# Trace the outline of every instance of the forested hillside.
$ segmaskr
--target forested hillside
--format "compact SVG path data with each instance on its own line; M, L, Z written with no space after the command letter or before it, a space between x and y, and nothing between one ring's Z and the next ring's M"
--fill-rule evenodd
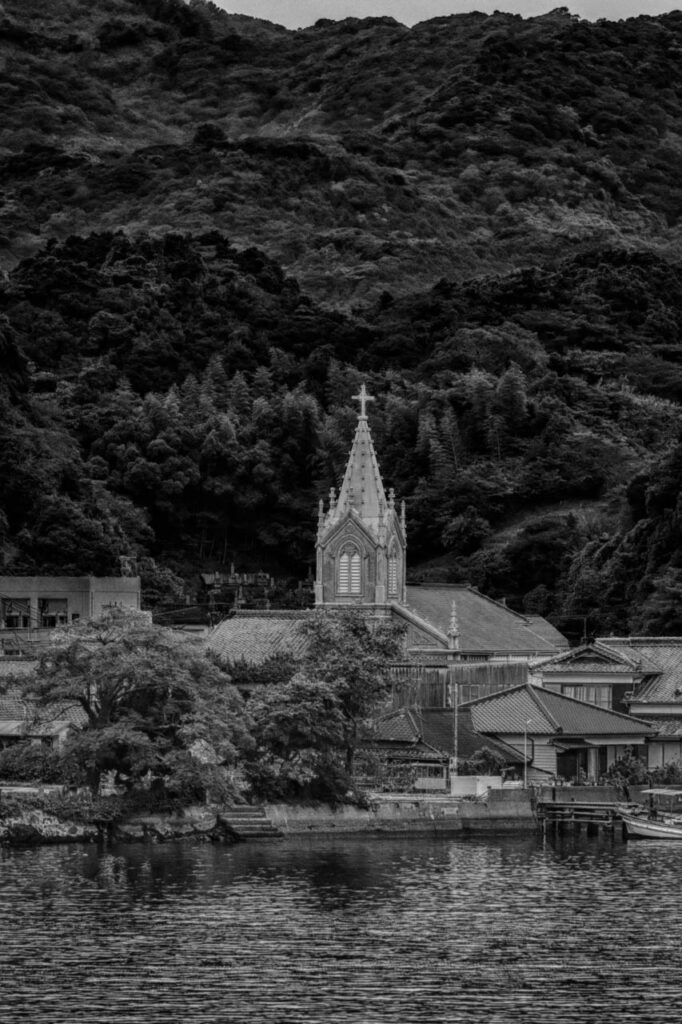
M316 502L342 474L357 413L350 398L362 379L376 397L370 419L386 483L407 499L412 578L470 582L518 607L548 615L574 639L587 631L682 632L681 516L682 274L680 156L682 152L682 14L591 24L558 10L540 18L475 14L436 19L408 29L389 19L326 21L297 32L182 0L5 1L0 11L0 233L4 277L0 285L0 480L0 532L6 572L116 572L123 556L139 561L149 602L179 599L183 582L226 561L296 579L311 570Z

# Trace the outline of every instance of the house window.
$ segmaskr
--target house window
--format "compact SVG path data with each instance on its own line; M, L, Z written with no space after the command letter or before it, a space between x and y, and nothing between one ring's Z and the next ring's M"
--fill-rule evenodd
M340 556L338 566L338 593L342 595L361 595L361 555L356 551L344 551Z
M612 705L611 696L611 688L607 686L564 686L563 691L564 695L578 699L605 709L611 709Z
M39 599L39 621L41 626L47 628L53 628L57 626L67 624L68 620L67 599Z
M27 628L31 625L30 618L30 599L26 598L8 598L2 600L2 619L4 628Z

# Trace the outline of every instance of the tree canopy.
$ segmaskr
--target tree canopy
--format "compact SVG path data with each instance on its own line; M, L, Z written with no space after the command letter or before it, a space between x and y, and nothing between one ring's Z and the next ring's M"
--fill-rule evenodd
M306 624L307 650L301 664L289 668L289 677L255 694L248 704L256 747L249 771L257 789L272 796L310 795L328 799L342 799L351 788L355 752L371 719L387 700L391 687L390 664L399 658L402 647L402 631L389 621L368 619L357 612L335 614L319 611Z
M195 798L204 790L211 789L221 796L230 792L228 771L251 742L242 700L223 670L185 637L178 638L171 631L152 625L145 614L113 612L98 619L67 627L58 633L54 643L41 653L36 679L26 683L30 695L40 706L80 712L82 726L70 736L64 756L97 792L103 773L112 772L129 787L140 787L145 776L168 794Z
M405 27L390 19L325 20L297 32L222 11L204 0L96 0L89 4L6 0L2 13L8 96L0 131L0 167L7 201L0 207L0 357L0 551L11 574L109 574L137 560L148 604L178 601L199 574L231 564L277 575L281 601L294 605L313 558L315 505L341 479L355 420L350 397L363 379L378 398L370 415L385 480L408 504L410 570L415 579L472 583L520 610L539 606L570 633L572 616L589 614L591 631L671 628L677 566L654 485L632 539L632 499L644 476L680 474L668 458L682 423L679 137L682 133L679 12L613 22L580 20L562 8L536 18L471 13ZM618 588L593 587L588 568L593 551L618 574ZM623 552L646 535L651 555L636 564L599 546L604 534Z

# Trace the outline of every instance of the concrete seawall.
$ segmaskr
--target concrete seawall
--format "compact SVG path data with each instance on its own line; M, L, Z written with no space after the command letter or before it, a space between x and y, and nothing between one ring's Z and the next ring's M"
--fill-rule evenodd
M310 805L268 804L265 808L269 820L286 835L316 835L367 833L382 833L391 834L462 833L480 831L510 832L535 830L536 822L528 793L521 790L491 791L484 800L470 800L439 796L418 796L399 794L382 794L372 798L367 809L343 805L333 808L323 804Z

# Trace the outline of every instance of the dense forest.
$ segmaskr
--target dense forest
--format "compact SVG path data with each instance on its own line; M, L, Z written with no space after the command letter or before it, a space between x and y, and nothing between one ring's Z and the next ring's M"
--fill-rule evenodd
M411 579L470 583L520 609L546 615L576 641L585 633L682 633L682 184L682 13L590 24L560 8L541 17L471 14L435 19L408 29L389 18L326 20L296 33L195 0L5 1L0 9L0 436L0 541L5 573L116 573L131 558L143 577L147 605L182 603L201 573L232 564L244 571L264 570L284 581L275 600L295 601L293 586L312 571L316 503L342 475L357 414L351 398L362 380L375 397L369 417L386 484L407 500Z

